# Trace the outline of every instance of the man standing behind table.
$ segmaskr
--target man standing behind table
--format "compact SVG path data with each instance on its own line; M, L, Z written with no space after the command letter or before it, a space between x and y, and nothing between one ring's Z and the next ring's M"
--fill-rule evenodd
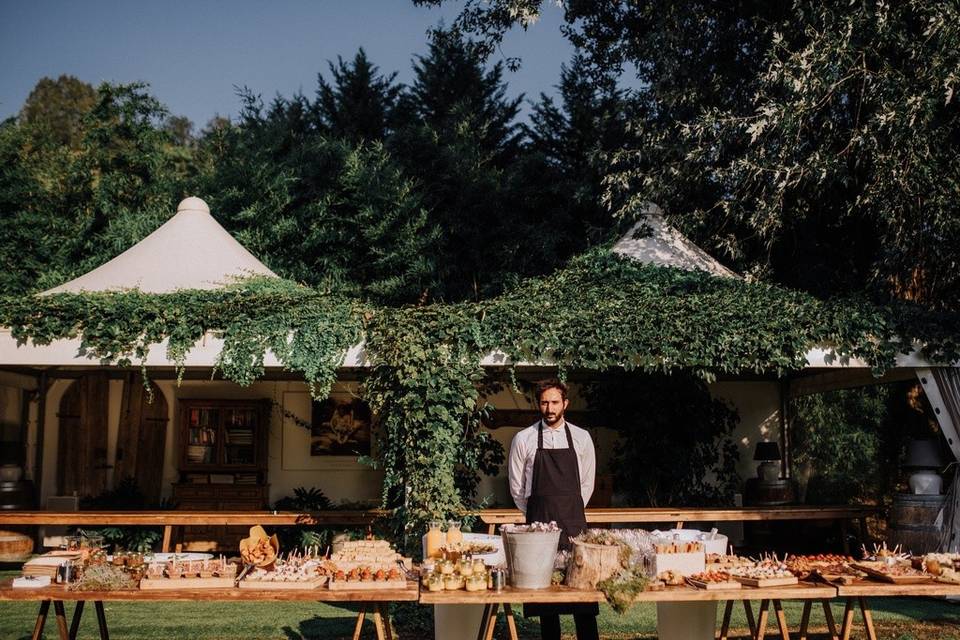
M516 505L525 515L526 523L556 521L561 529L559 549L568 550L573 547L569 539L587 529L584 509L593 492L596 466L594 445L588 432L566 421L563 416L568 405L567 386L555 378L538 383L537 398L541 420L516 434L511 443L508 465L510 491ZM593 640L599 638L596 617L599 611L597 603L573 604L532 604L523 606L525 617L540 616L541 636L544 640L559 640L561 632L559 614L573 614L578 640Z

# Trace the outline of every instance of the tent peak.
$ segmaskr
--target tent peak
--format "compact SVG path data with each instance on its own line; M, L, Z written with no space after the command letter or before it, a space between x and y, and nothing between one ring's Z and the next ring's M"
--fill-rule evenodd
M643 263L678 268L690 271L702 271L715 276L735 278L741 277L713 258L667 222L661 209L656 204L648 203L643 218L615 243L612 252Z
M182 200L177 207L177 213L190 211L210 214L210 210L208 205L202 198L191 196Z

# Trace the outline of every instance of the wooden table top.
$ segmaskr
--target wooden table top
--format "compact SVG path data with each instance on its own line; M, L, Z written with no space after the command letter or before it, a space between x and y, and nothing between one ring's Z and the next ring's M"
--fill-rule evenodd
M682 602L777 599L785 600L796 599L831 599L836 597L837 589L831 585L808 583L801 583L797 585L760 588L745 587L731 590L701 590L686 586L669 586L661 590L644 592L636 597L636 602ZM420 604L476 604L499 603L539 603L602 602L606 600L600 591L574 589L562 586L554 586L541 590L506 588L500 592L489 591L467 592L462 590L437 592L421 591Z
M730 521L808 520L854 519L876 514L879 508L872 506L831 506L785 505L786 506L731 508L723 509L701 508L589 508L585 511L587 523L632 523ZM524 515L517 509L487 509L479 512L480 519L487 524L524 523Z
M900 585L872 580L859 580L850 585L837 585L837 592L839 597L866 596L874 597L929 596L960 596L960 585L943 583L931 581L925 583Z
M500 592L490 590L470 592L464 590L431 592L427 590L421 589L420 604L476 604L499 603L589 603L606 601L601 591L576 589L564 586L552 586L546 589L519 589L511 587L506 587Z
M0 511L0 525L138 525L142 526L227 525L323 525L327 524L344 525L366 525L387 513L376 510L347 511L335 510L305 513L278 511L208 511L176 510L138 511L69 511L19 510L15 511Z
M28 510L0 511L0 525L83 525L94 526L117 525L161 526L210 525L365 525L388 514L384 510L335 510L312 512L270 511L203 511L181 510L131 511L62 511ZM717 509L701 508L587 508L586 514L587 523L613 523L733 521L783 520L819 520L860 518L877 513L877 507L865 506L805 506L788 506ZM523 513L515 509L488 509L477 512L480 518L486 524L520 523L524 521Z
M60 585L53 585L43 588L12 588L12 579L0 581L0 601L37 601L41 600L84 601L298 601L351 602L418 601L418 583L409 580L405 589L359 590L331 590L324 588L305 590L262 590L233 588L229 589L130 590L108 591L71 591Z

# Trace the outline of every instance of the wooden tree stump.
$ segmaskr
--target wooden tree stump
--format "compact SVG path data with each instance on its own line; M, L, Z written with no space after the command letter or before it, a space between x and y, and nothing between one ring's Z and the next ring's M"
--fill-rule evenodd
M566 585L578 589L595 589L598 582L606 579L618 573L622 568L621 559L621 547L617 545L607 545L591 544L574 541L571 559L568 564L566 578Z

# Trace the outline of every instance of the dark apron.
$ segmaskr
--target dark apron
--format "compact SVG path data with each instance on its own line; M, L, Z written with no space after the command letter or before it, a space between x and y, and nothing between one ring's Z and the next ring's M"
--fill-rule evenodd
M527 504L526 523L556 521L561 529L559 550L570 550L573 546L568 538L578 535L587 529L580 483L578 461L569 426L564 424L568 447L564 449L543 449L543 422L538 423L538 444L533 467L531 491ZM524 604L525 617L562 614L598 615L599 609L597 603L572 604Z

